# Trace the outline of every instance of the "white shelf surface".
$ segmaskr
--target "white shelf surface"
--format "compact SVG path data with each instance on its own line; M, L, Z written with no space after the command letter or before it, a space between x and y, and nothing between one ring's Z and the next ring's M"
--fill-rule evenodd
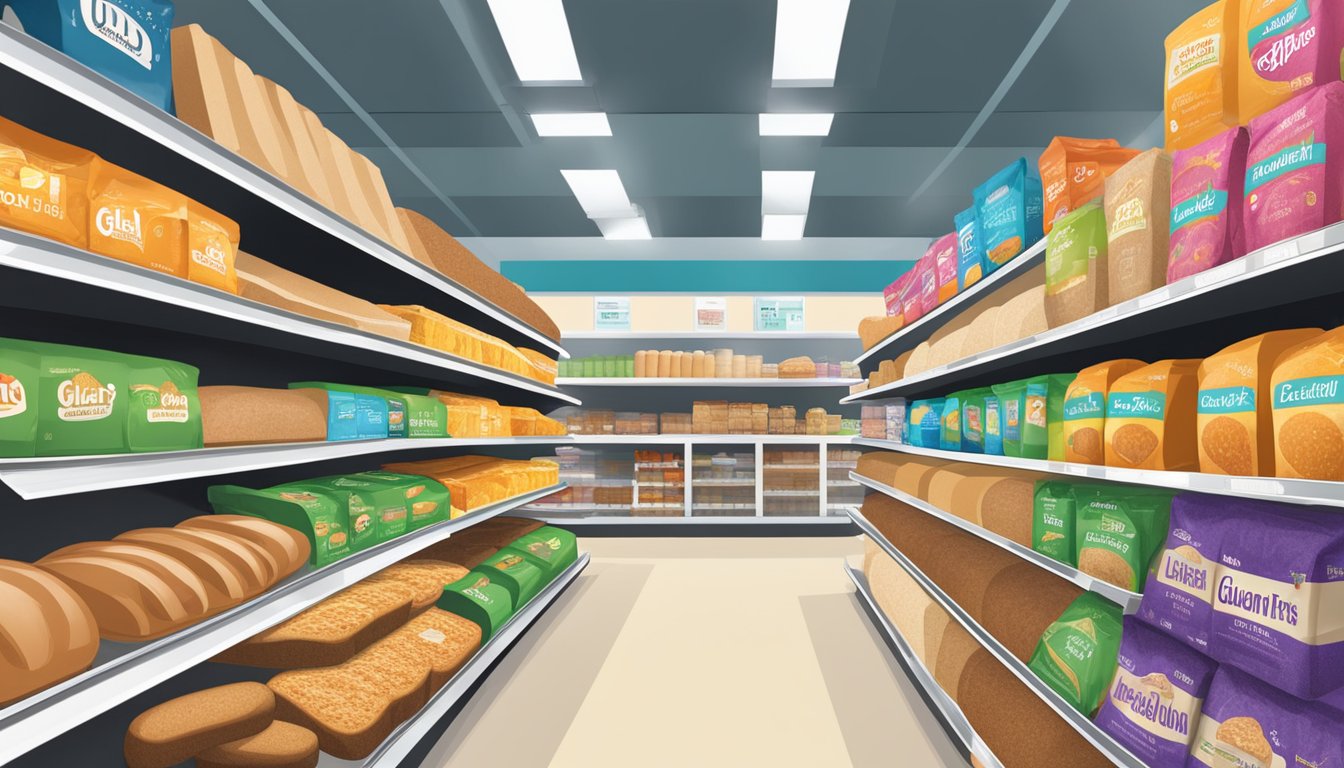
M748 434L688 434L684 435L668 434L664 435L572 435L573 443L579 445L637 445L641 446L664 445L819 445L852 445L858 438L854 435L770 435Z
M861 364L876 355L882 354L885 359L892 359L921 342L983 298L1044 261L1046 239L1042 239L1009 262L975 284L922 316L914 322L891 334L861 354L854 362Z
M799 331L786 332L782 331L707 331L703 332L689 331L580 331L562 333L562 341L569 340L658 340L662 339L693 340L845 340L859 341L857 332Z
M453 299L495 319L530 341L562 356L568 356L561 345L489 301L393 247L349 221L191 127L64 54L7 25L0 25L0 64L50 89L83 104L97 105L97 111L126 129L149 139L189 161L217 175L222 183L231 183L246 190L272 206L330 234L372 257L438 290Z
M494 504L455 519L409 533L320 568L307 567L277 586L243 604L163 638L141 644L116 644L103 642L96 665L82 674L0 709L0 766L40 745L259 632L277 624L349 586L464 529L562 489L562 484Z
M484 447L550 446L571 443L567 436L550 437L390 439L289 443L212 448L168 452L83 456L0 459L0 481L27 500L174 481L189 478L228 474L356 456L426 449L466 449Z
M740 525L770 527L806 525L837 526L852 526L851 520L844 516L757 516L754 510L742 509L743 515L686 516L682 515L660 516L577 516L549 515L545 513L532 514L530 510L523 510L524 515L551 524L578 530L585 526L604 526L619 525L642 526L684 526L707 525L711 526Z
M921 448L884 440L861 438L855 441L856 445L885 449L902 453L991 466L1032 470L1070 477L1166 488L1177 490L1299 504L1344 507L1344 482L1275 478L1232 476L1179 471L1138 470L1064 462L1010 457Z
M1260 249L1233 261L1194 275L1062 326L884 385L846 396L839 401L843 404L903 396L920 395L934 391L941 382L975 374L985 373L1056 351L1064 351L1087 342L1091 335L1144 321L1145 316L1160 310L1189 308L1180 324L1196 324L1210 319L1198 306L1202 299L1206 308L1217 299L1218 292L1264 278L1282 270L1335 256L1344 248L1344 222Z
M864 380L855 378L670 378L648 377L559 377L555 385L562 387L690 387L703 388L726 387L771 388L799 388L848 387Z
M1086 716L1078 712L1057 693L1037 677L1026 664L1017 658L899 550L856 508L850 508L849 515L862 531L889 555L981 645L993 655L1064 721L1115 765L1124 768L1148 768L1145 764L1103 731Z
M876 628L903 663L913 682L923 690L939 716L972 755L976 757L984 768L1003 768L1002 764L976 732L954 699L939 685L931 672L879 606L866 577L861 571L846 564L844 570L854 584L862 605Z
M861 485L891 497L993 544L1041 568L1086 590L1094 592L1119 605L1126 615L1135 613L1142 599L1141 595L1097 579L1073 567L1055 560L962 518L940 509L917 497L851 471L850 477Z

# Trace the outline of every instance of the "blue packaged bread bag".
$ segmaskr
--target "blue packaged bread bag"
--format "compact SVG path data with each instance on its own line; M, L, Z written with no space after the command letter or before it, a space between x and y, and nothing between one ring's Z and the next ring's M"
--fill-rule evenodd
M987 276L1039 241L1043 235L1043 192L1039 176L1030 171L1025 158L1019 158L975 189L973 193L977 224L977 245L981 253L984 272Z
M958 280L962 291L978 282L984 275L983 255L978 238L976 208L972 207L958 213L953 217L958 239Z
M170 31L173 24L174 7L170 0L0 0L0 7L8 6L24 32L98 72L168 113L173 114Z

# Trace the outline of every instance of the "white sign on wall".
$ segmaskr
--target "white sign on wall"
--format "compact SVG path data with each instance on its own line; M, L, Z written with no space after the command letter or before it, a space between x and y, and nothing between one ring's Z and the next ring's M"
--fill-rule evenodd
M695 330L701 332L722 332L728 330L727 317L727 303L725 298L719 297L696 297L694 306L695 318L694 317Z

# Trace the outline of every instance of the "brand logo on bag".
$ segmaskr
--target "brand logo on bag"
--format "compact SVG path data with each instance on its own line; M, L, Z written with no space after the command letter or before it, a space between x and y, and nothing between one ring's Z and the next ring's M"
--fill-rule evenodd
M152 41L144 29L127 11L108 0L81 0L81 8L84 25L89 31L129 57L148 70L152 69L154 55Z
M1173 50L1171 54L1171 68L1168 74L1168 88L1176 85L1191 75L1219 62L1221 55L1221 34L1212 34L1189 43Z
M1255 391L1247 386L1204 390L1199 393L1198 412L1202 414L1218 414L1246 412L1255 410Z
M221 274L227 274L227 262L225 252L212 243L203 250L192 250L192 259L196 264Z
M1344 377L1326 376L1291 380L1279 384L1274 391L1273 408L1287 408L1312 405L1340 403L1340 383Z
M88 421L104 419L111 414L117 394L115 384L103 385L89 373L81 372L64 381L58 386L57 395L58 404L57 415L63 421Z
M140 212L136 210L127 212L120 208L103 207L98 210L95 219L95 225L100 234L105 237L130 243L143 247L143 239Z
M16 377L0 372L0 419L22 414L26 411L27 401L25 389L20 381Z
M1168 553L1163 565L1165 580L1184 585L1196 590L1203 591L1207 588L1208 569L1198 567Z
M1247 613L1262 617L1270 621L1295 627L1299 620L1299 610L1297 605L1278 594L1259 592L1237 585L1232 574L1226 574L1218 581L1217 600L1220 605L1236 607Z

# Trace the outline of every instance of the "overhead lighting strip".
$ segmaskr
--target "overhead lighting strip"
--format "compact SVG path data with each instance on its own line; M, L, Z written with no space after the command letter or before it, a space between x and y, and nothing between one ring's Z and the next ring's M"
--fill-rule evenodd
M488 0L489 6L519 80L525 82L562 82L583 81L564 8L561 0Z
M772 79L774 86L831 87L834 83L850 0L778 0Z

